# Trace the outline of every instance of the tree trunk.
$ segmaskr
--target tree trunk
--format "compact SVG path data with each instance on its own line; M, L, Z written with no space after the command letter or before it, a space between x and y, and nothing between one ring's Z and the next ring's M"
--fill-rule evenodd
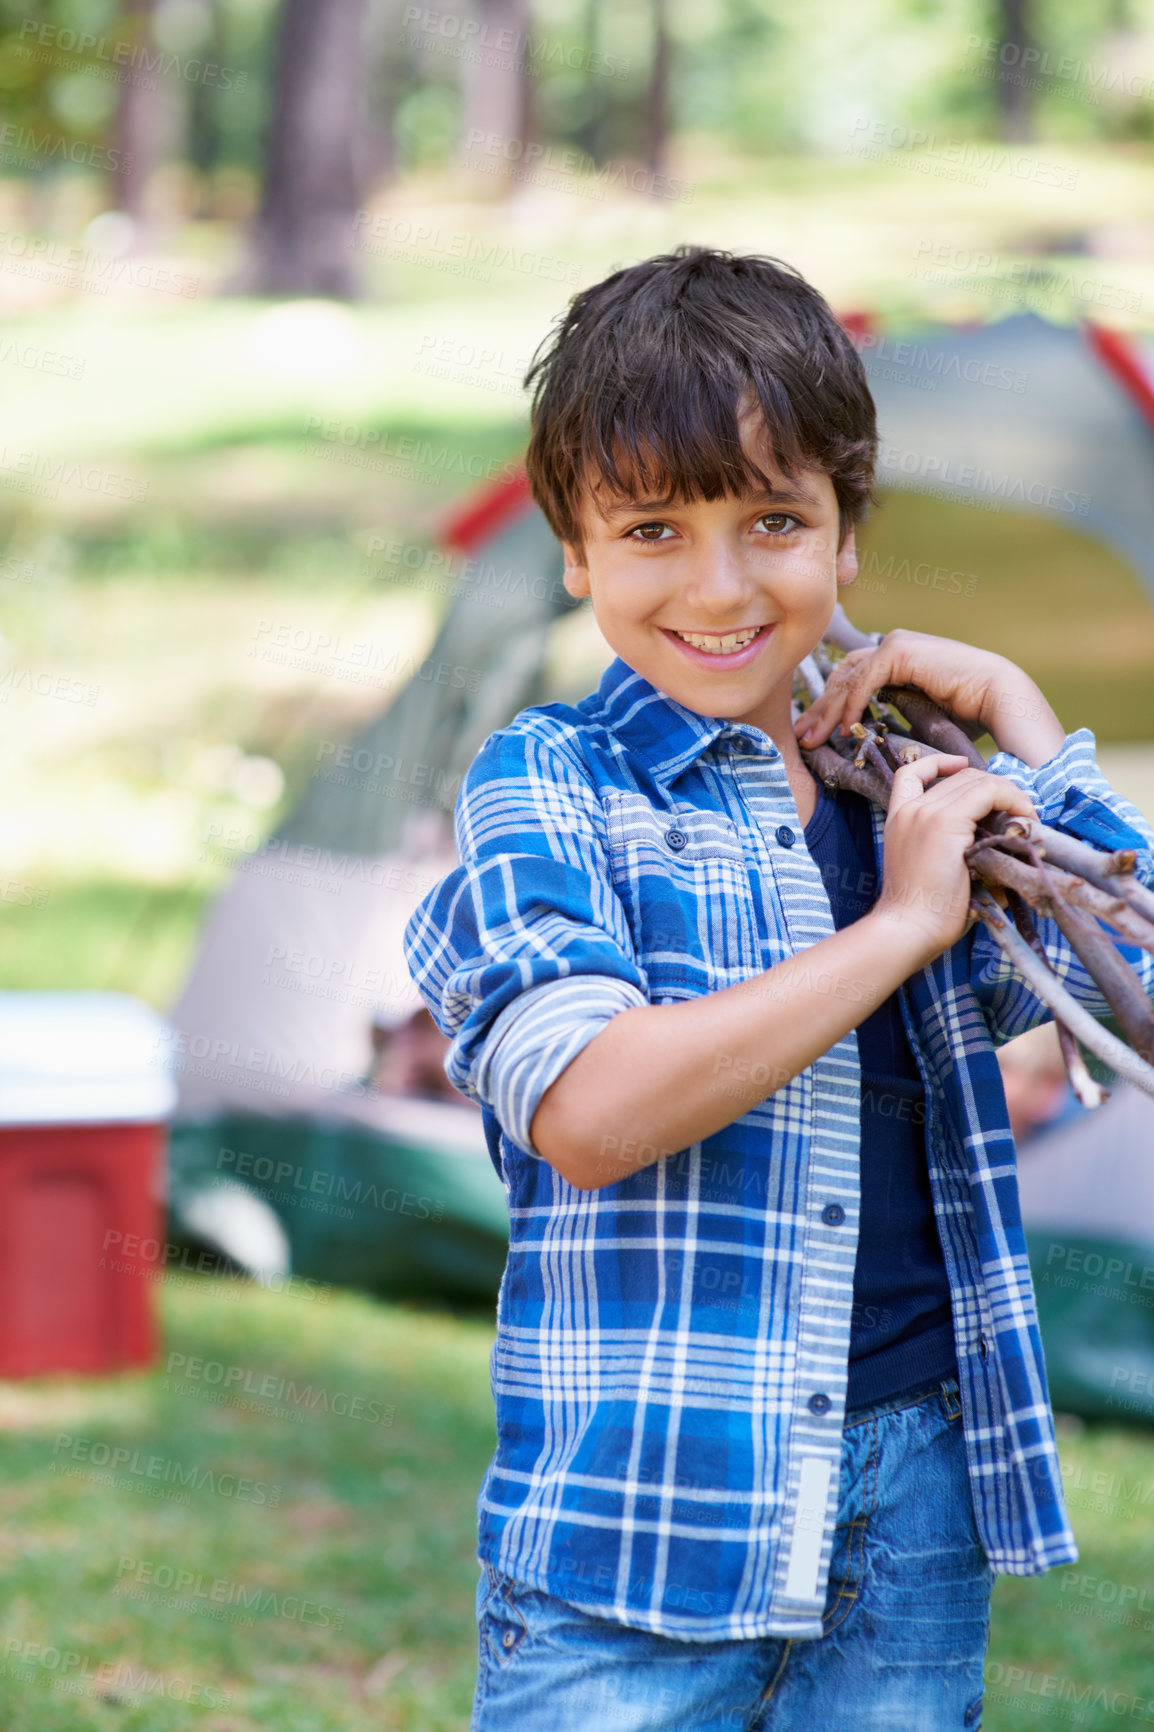
M530 26L529 0L475 0L482 31L476 60L465 62L463 81L464 111L463 150L466 167L491 166L501 162L510 176L514 175L533 133L533 112L528 38ZM497 150L486 150L485 140L500 140ZM490 174L483 177L492 185Z
M646 116L646 166L653 176L664 170L668 131L670 52L667 11L667 0L652 0L653 38Z
M356 298L359 282L353 243L361 190L361 110L366 0L284 0L280 16L277 57L261 209L252 234L249 266L239 287L253 293Z
M130 61L120 90L115 123L116 145L120 167L112 177L114 206L131 217L135 226L131 250L147 250L157 220L157 212L148 205L147 186L155 169L180 150L184 102L182 93L174 87L172 75L159 70L149 73ZM154 0L122 0L121 38L150 56L156 48L153 32Z
M1032 107L1031 94L1026 81L1028 74L1023 64L1025 50L1032 44L1029 22L1030 0L999 0L1000 46L1005 58L999 58L999 75L996 86L1002 117L1003 134L1009 140L1020 142L1028 141L1032 135Z
M586 112L578 136L578 144L596 166L601 166L603 160L602 137L602 124L606 107L603 75L593 70L600 43L600 0L586 0L583 37L584 50L587 57L585 80Z

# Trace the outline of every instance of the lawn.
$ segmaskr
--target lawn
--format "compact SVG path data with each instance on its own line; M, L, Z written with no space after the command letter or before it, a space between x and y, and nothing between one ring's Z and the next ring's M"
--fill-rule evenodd
M459 1732L467 1722L474 1675L475 1496L494 1441L486 1362L493 1330L489 1316L389 1305L330 1290L271 1293L242 1282L169 1272L162 1291L167 1343L155 1371L103 1381L60 1379L0 1386L0 1467L4 1593L0 1627L0 1723L7 1732L162 1732L192 1724L211 1732ZM1154 1533L1154 1452L1147 1434L1063 1424L1062 1462L1082 1560L1042 1578L997 1583L986 1732L1018 1732L1046 1712L1089 1732L1116 1726L1124 1704L1149 1692L1154 1596L1148 1570Z

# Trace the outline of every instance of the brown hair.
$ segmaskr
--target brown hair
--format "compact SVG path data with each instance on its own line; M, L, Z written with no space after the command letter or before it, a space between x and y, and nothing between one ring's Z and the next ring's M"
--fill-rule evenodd
M837 497L843 537L869 508L877 442L875 409L858 351L822 296L789 265L774 259L685 245L617 272L578 294L534 355L524 383L533 388L532 427L526 462L533 494L558 539L581 547L581 499L596 481L618 498L715 499L766 485L769 478L752 463L741 445L739 414L747 402L759 405L776 466L789 478L800 468L816 467L829 475Z

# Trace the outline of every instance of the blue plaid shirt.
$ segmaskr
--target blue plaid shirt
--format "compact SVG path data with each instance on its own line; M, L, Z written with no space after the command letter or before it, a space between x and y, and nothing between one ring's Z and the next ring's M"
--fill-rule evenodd
M504 1572L598 1615L680 1639L819 1637L835 1525L859 1203L860 1075L855 1031L726 1129L595 1191L575 1188L531 1148L529 1126L541 1094L612 1015L632 1004L670 1004L721 989L804 951L835 931L825 884L809 853L778 747L759 728L702 716L673 701L617 659L580 704L529 708L487 739L462 784L455 815L459 865L422 901L405 930L408 964L437 1024L451 1039L447 1075L482 1105L491 1154L508 1192L510 1243L491 1362L498 1442L479 1497L479 1555ZM996 1046L1049 1017L980 923L900 989L903 1018L927 1093L926 1137L932 1192L951 1290L968 1462L978 1532L995 1571L1028 1575L1077 1558L1064 1503ZM1042 818L1102 844L1138 847L1141 876L1154 878L1154 832L1097 770L1093 734L1080 728L1040 770L1000 752L989 767L1023 787ZM1052 921L1038 920L1046 951L1076 997L1099 1016L1107 1006ZM1126 946L1150 991L1154 959ZM873 813L879 875L883 815ZM853 992L861 983L830 980L829 990Z

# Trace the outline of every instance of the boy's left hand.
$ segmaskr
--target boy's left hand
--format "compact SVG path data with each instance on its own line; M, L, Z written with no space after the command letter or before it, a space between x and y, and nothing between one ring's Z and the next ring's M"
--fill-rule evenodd
M839 726L844 734L861 718L871 697L883 686L914 685L961 720L977 722L992 735L999 749L1013 753L1032 767L1039 767L1060 749L1066 736L1057 717L1034 681L1006 657L958 641L898 628L888 633L878 646L851 651L837 663L822 695L798 718L794 732L806 748L823 743Z

